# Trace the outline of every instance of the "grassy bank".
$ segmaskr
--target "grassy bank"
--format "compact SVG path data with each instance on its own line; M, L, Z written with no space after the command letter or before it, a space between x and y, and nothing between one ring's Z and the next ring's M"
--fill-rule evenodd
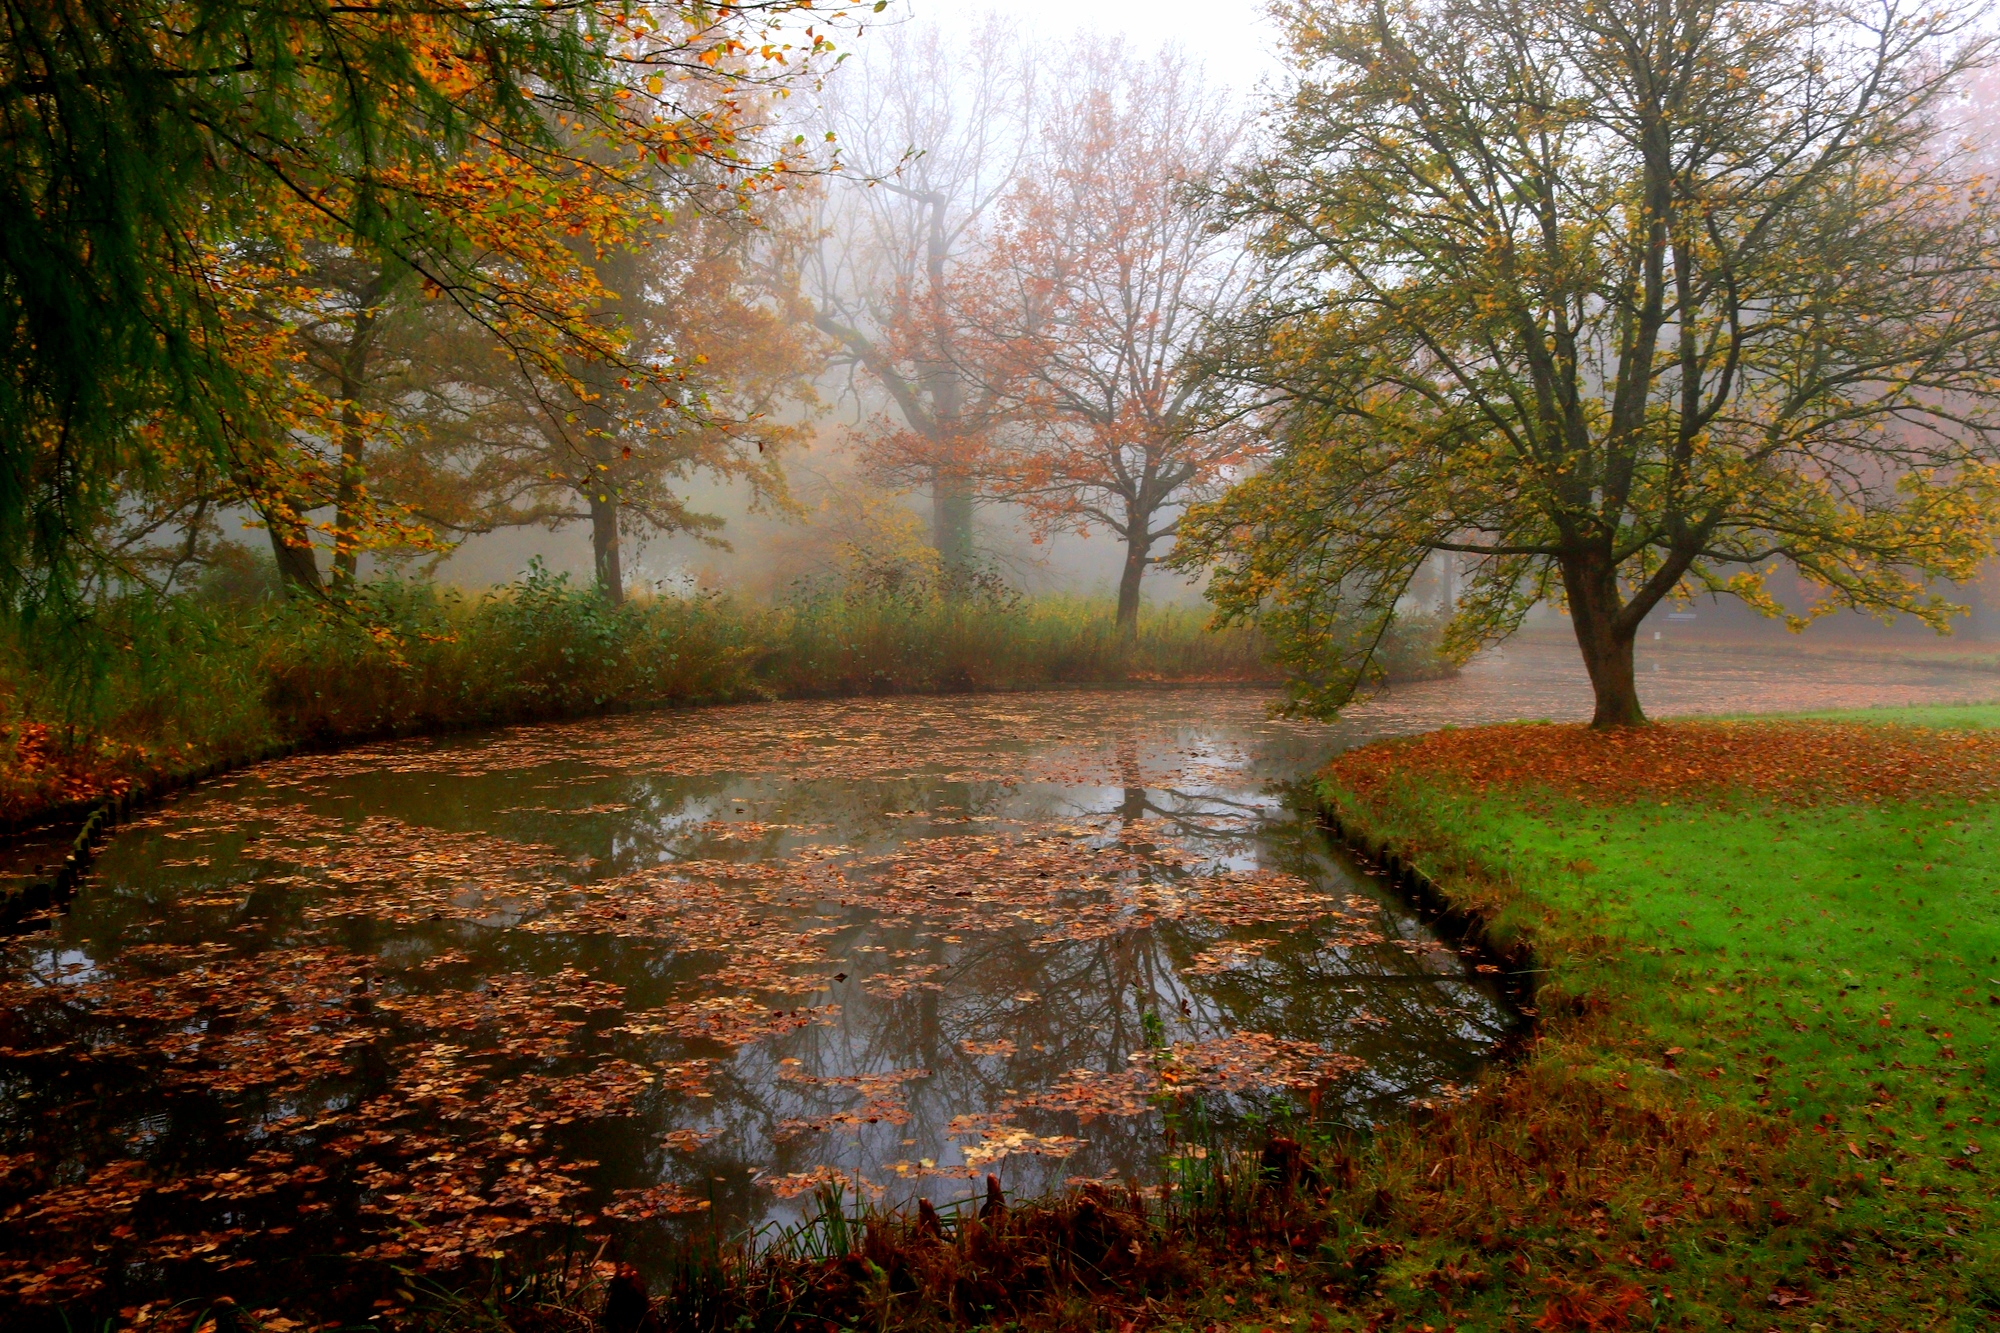
M110 606L79 636L34 627L0 643L0 823L16 825L97 795L291 744L335 744L372 737L576 716L604 709L812 695L1002 689L1157 680L1246 680L1267 675L1256 640L1245 632L1208 633L1198 611L1170 608L1148 613L1134 639L1118 632L1109 603L1065 597L1006 602L828 596L764 607L719 597L642 599L611 609L589 591L540 575L483 597L416 583L367 587L347 609L216 597Z
M1455 901L1487 917L1496 941L1532 949L1540 981L1541 1037L1522 1067L1495 1077L1464 1105L1381 1134L1365 1155L1363 1177L1386 1201L1361 1234L1399 1251L1357 1314L1477 1327L1987 1328L2000 1318L2000 1213L1991 1176L2000 1052L2000 735L1918 729L1912 721L1974 727L2000 722L2000 707L1867 713L1868 724L1839 720L1671 724L1620 737L1546 725L1479 729L1369 746L1340 758L1323 777L1323 795L1350 832L1399 851ZM1479 1280L1440 1284L1426 1274L1477 1271Z

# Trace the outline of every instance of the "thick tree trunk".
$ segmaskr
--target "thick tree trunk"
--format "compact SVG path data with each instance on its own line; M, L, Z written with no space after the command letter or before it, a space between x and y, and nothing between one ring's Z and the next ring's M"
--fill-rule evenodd
M1643 724L1647 721L1639 703L1634 665L1635 626L1622 626L1615 571L1598 569L1599 561L1588 560L1562 566L1575 636L1595 693L1595 710L1591 726L1599 729Z
M1116 623L1128 639L1136 637L1143 576L1148 563L1149 544L1135 538L1128 538L1126 557L1119 584Z
M595 579L599 592L608 603L614 606L622 604L624 596L618 526L618 504L615 496L606 491L589 495L593 547Z
M941 467L934 473L932 497L932 528L933 544L947 573L961 575L972 568L974 561L973 525L973 497L965 479Z
M1637 694L1634 658L1635 633L1587 626L1579 617L1574 625L1595 696L1595 710L1591 726L1599 729L1644 724L1646 720Z

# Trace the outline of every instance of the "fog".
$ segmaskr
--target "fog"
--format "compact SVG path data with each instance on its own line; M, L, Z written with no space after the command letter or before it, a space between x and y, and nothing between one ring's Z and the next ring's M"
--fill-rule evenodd
M838 364L821 378L819 409L805 416L810 435L782 461L793 507L761 503L744 483L697 476L682 484L689 508L724 520L713 534L627 534L626 581L636 588L729 590L757 597L779 595L795 582L833 573L835 547L849 539L856 503L896 504L916 523L929 523L932 508L924 495L882 487L857 467L857 436L876 426L890 407L876 385ZM1245 107L1284 77L1273 28L1260 3L1216 7L1187 0L1026 0L997 10L936 0L902 0L850 46L851 57L882 77L881 43L935 28L949 48L959 46L956 74L963 83L975 81L975 30L998 21L1017 34L1023 48L1052 59L1065 50L1125 42L1141 58L1172 51L1191 59L1200 79ZM980 562L1029 594L1055 592L1107 597L1115 590L1125 552L1103 524L1038 533L1017 506L987 501L974 510L975 546ZM470 589L514 580L534 561L585 584L594 572L588 524L578 520L558 527L516 527L465 537L450 557L436 565L435 577ZM1198 603L1201 580L1154 567L1145 574L1143 590L1148 603ZM855 242L855 236L835 234L828 243L835 250Z
M686 488L691 507L725 520L712 542L686 533L655 536L626 549L627 581L635 587L682 591L691 586L763 598L782 594L793 582L833 574L838 560L832 548L849 538L851 521L840 500L866 497L901 510L918 526L928 521L929 506L924 497L883 491L855 478L852 455L835 422L785 463L796 511L787 513L753 501L746 486L698 479ZM1025 592L1110 596L1124 555L1114 536L1104 532L1050 534L1039 541L1011 505L981 504L974 516L980 558ZM534 561L587 585L593 572L589 525L578 521L553 530L540 527L515 528L469 537L436 569L439 580L474 589L512 581ZM1155 567L1144 577L1148 603L1200 603L1200 580Z
M850 64L834 70L815 97L798 98L782 112L787 131L838 130L843 163L775 212L771 249L803 245L791 258L810 319L878 317L877 342L885 342L884 293L912 278L922 218L896 202L924 189L952 196L942 215L954 237L944 272L955 276L984 256L1013 184L1036 168L1034 157L1070 128L1087 79L1063 72L1085 51L1146 63L1181 60L1195 86L1244 122L1234 148L1250 146L1257 112L1287 80L1275 29L1261 3L1217 7L1188 0L1023 0L999 10L933 0L901 0L848 45ZM858 551L897 543L947 550L939 537L950 501L911 469L883 463L883 441L912 428L912 419L862 353L822 330L812 351L827 358L811 384L812 401L778 409L794 434L777 459L782 494L701 468L672 478L669 485L688 511L720 521L706 532L628 522L621 527L623 582L633 590L722 590L758 599L781 597L801 583L840 579ZM970 507L969 554L979 567L1027 593L1115 594L1127 552L1105 522L1076 514L1059 519L983 495ZM595 575L591 522L582 518L462 533L448 557L420 564L441 581L476 590L516 579L535 562L586 585ZM1723 597L1657 610L1642 637L1653 644L1714 637L1791 642L1783 626ZM1908 616L1888 623L1842 612L1814 624L1807 641L1936 638ZM1155 546L1141 588L1148 604L1200 603L1202 579L1161 568L1171 537ZM2000 637L2000 604L1987 579L1952 596L1967 606L1957 636L1977 640ZM1773 574L1773 595L1795 610L1813 600L1795 577ZM1530 627L1555 628L1562 617L1545 606L1530 617ZM1195 493L1189 490L1159 511L1169 518ZM239 529L235 537L262 548L260 533ZM927 362L905 350L922 379Z

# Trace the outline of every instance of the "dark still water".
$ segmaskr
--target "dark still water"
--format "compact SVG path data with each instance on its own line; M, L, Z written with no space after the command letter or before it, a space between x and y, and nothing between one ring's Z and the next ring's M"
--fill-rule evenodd
M1079 1178L1157 1182L1196 1108L1217 1123L1290 1109L1361 1123L1454 1092L1513 1022L1493 985L1333 849L1289 799L1290 784L1357 739L1451 723L1587 712L1580 673L1556 650L1525 645L1449 681L1399 690L1330 727L1270 720L1266 691L1219 688L774 704L544 726L281 761L189 793L119 832L55 930L9 944L0 1033L0 1208L0 1296L32 1302L198 1285L224 1291L303 1253L448 1268L527 1232L609 1234L635 1259L690 1220L736 1228L796 1218L822 1186L887 1203L966 1198L993 1172L1011 1193L1034 1195ZM1989 679L1960 672L1707 658L1647 681L1659 711L1984 698Z

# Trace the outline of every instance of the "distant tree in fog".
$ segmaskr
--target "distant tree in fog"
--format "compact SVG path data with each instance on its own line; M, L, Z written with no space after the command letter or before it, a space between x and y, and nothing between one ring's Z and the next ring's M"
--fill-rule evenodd
M1036 151L1000 204L990 241L962 280L966 316L1007 417L990 470L994 492L1025 506L1038 530L1107 528L1125 545L1116 616L1128 633L1136 629L1142 576L1175 532L1182 508L1250 465L1262 448L1254 396L1222 373L1214 340L1253 292L1256 267L1239 234L1222 228L1208 187L1226 172L1245 120L1202 84L1199 68L1176 54L1141 60L1116 45L1096 48L1073 63L1059 87L1046 91Z
M424 517L449 531L474 532L539 523L554 528L580 521L589 523L595 582L607 601L622 602L625 586L623 538L678 533L713 536L723 521L688 507L684 483L697 474L745 481L760 498L783 497L779 453L797 432L795 407L809 403L821 356L789 279L768 253L779 243L765 220L689 209L641 227L632 245L599 253L588 264L606 297L595 317L620 325L628 358L656 369L643 379L609 363L579 363L573 371L584 392L562 396L526 374L476 328L440 342L440 353L456 345L460 359L431 368L427 488L408 487Z
M1666 598L1727 591L1768 614L1783 614L1763 580L1785 562L1821 593L1818 607L1914 614L1942 630L1953 610L1930 585L1968 579L1994 548L2000 474L2000 204L1960 154L1936 150L1955 88L1987 53L1968 8L1833 7L1811 0L1612 0L1596 5L1426 0L1387 9L1353 0L1298 0L1288 15L1301 73L1269 158L1239 181L1237 209L1286 278L1257 319L1264 351L1243 368L1284 398L1285 428L1273 467L1184 520L1177 561L1217 564L1210 594L1226 617L1260 619L1297 675L1300 704L1324 713L1347 702L1413 574L1432 551L1460 552L1469 562L1447 645L1461 654L1508 634L1543 595L1564 601L1595 690L1597 726L1641 723L1632 654L1640 621Z
M806 286L818 328L835 340L860 389L878 391L895 409L865 437L867 460L878 475L896 484L926 489L932 502L932 538L946 570L963 572L973 564L973 511L987 448L1003 409L991 366L978 361L983 346L966 335L961 269L978 251L981 224L1027 153L1033 91L1032 66L1014 28L991 16L961 41L933 28L896 27L872 33L858 55L829 79L824 107L850 178L825 193L824 242L808 262Z

